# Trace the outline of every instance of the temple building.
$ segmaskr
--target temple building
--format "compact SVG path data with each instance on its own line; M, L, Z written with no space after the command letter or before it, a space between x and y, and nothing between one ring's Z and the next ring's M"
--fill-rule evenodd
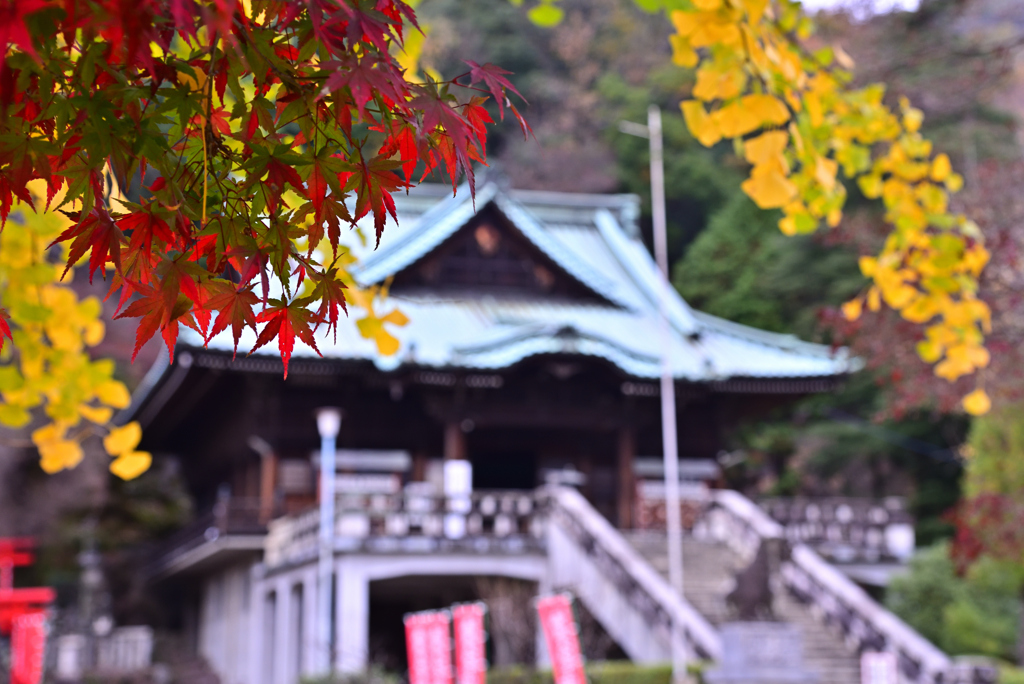
M743 559L758 541L787 532L738 494L716 491L717 458L734 426L797 397L831 389L857 366L844 352L732 323L694 310L666 284L640 237L638 197L511 190L492 180L479 186L475 199L465 190L423 185L397 198L399 223L388 223L378 248L355 246L357 283L390 288L377 313L399 310L382 324L400 344L389 356L351 323L317 339L322 357L297 342L286 380L276 349L249 354L256 336L246 331L235 359L228 333L208 343L183 333L172 364L157 365L137 393L130 413L144 425L144 446L160 458L175 458L202 515L152 560L151 579L170 600L184 631L226 684L290 684L326 668L323 652L340 671L359 671L378 660L375 654L402 651L393 641L403 612L473 598L480 577L505 577L535 583L538 591L570 587L629 659L648 662L668 659L675 620L690 658L720 657L715 608L702 607L700 597L672 593L641 546L624 541L635 529L659 527L661 432L659 388L663 342L658 301L668 302L670 364L675 378L681 471L685 479L705 485L689 530L703 545L713 538ZM327 641L315 636L319 453L316 410L336 406L342 413L336 472L334 627ZM878 557L906 557L914 544L898 511L869 510L858 533L851 512L833 537ZM836 587L821 582L815 562L789 561L788 580L794 595L813 602ZM938 672L949 663L911 638L874 631L875 647L904 648L922 672ZM444 461L469 461L473 491L456 507L445 496ZM873 603L850 607L842 605L874 617L881 608Z
M399 223L386 226L379 248L355 247L360 285L391 284L384 310L397 309L410 321L404 326L384 325L401 342L397 354L385 356L351 324L340 324L337 339L320 336L321 357L297 341L287 381L273 347L245 356L256 339L248 330L233 361L231 336L223 333L204 348L200 339L183 334L173 367L157 369L137 400L134 415L144 424L147 447L177 456L200 504L211 507L222 484L235 496L254 499L275 492L275 505L292 512L312 502L314 476L310 456L319 445L314 416L317 406L338 406L345 413L337 445L363 464L389 453L403 483L428 480L439 459L470 459L477 489L533 489L554 471L571 467L582 475L582 491L598 510L622 527L634 527L636 465L661 459L659 298L667 299L671 328L671 362L676 381L680 454L685 472L711 473L725 434L739 421L802 395L830 389L853 365L843 352L743 326L693 310L659 277L638 230L639 199L631 195L591 195L508 190L489 182L478 189L475 202L465 188L455 196L444 186L421 186L398 199ZM270 488L258 454L249 446L254 436L271 446L276 463Z

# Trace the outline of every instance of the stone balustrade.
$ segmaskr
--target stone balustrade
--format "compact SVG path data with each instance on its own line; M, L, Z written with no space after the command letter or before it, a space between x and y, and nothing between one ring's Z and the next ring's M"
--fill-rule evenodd
M671 659L673 651L671 644L674 639L685 660L719 660L722 653L721 639L712 625L656 572L609 522L589 504L578 491L568 488L551 488L549 551L555 570L554 584L567 586L582 599L633 659L642 662L655 662Z
M789 552L783 556L780 569L781 585L799 600L808 605L821 620L842 633L850 646L860 651L889 651L897 656L902 682L925 684L994 684L998 675L995 668L975 662L952 659L875 601L852 581L832 566L807 544L798 541L789 545ZM737 492L719 490L710 493L704 504L705 515L694 529L694 535L706 536L721 541L749 559L760 543L786 540L786 528L755 504Z
M335 552L413 553L458 552L494 553L519 553L543 550L545 497L533 491L479 491L465 497L450 497L406 492L391 494L346 494L338 496L335 517ZM308 561L318 553L319 511L312 509L303 513L274 520L269 524L264 559L269 568Z
M768 515L783 527L785 538L792 544L802 543L812 547L825 558L838 563L863 562L899 562L907 560L913 553L915 545L913 521L903 499L894 497L878 500L855 498L828 497L812 499L790 499L776 498L763 500L758 503Z

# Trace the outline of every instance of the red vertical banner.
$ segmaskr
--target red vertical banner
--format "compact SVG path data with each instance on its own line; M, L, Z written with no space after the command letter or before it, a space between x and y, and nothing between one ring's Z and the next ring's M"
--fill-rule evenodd
M536 606L551 661L555 684L587 684L577 628L572 609L572 597L566 593L538 598Z
M408 615L404 619L406 636L410 684L452 684L450 618L446 611L427 611Z
M487 667L485 648L485 636L484 619L486 608L484 604L480 602L456 605L452 610L455 645L456 684L485 684Z
M45 616L44 612L33 612L20 615L13 619L11 638L11 684L39 684L42 680L46 633Z

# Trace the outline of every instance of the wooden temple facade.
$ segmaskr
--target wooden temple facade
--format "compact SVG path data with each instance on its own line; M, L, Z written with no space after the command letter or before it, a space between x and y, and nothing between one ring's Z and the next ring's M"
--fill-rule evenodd
M465 190L452 199L448 189L423 187L399 201L400 224L387 226L379 249L354 248L362 260L355 276L364 285L392 283L384 309L396 308L411 320L404 326L384 325L401 342L397 354L385 356L352 325L343 325L337 340L321 339L322 359L309 349L296 349L287 381L273 349L246 357L247 336L234 360L227 335L204 347L200 340L183 336L173 366L156 368L137 397L132 414L144 423L146 448L177 457L199 506L211 506L226 486L234 497L262 502L263 511L295 511L314 503L316 474L311 455L318 449L315 409L335 405L344 411L338 447L354 458L352 471L374 470L374 453L381 455L379 470L398 474L402 484L430 480L440 459L470 459L476 489L534 488L566 468L578 471L585 496L619 527L634 527L636 460L661 458L657 297L671 297L672 363L676 371L680 458L701 468L722 449L724 436L739 420L801 395L828 389L853 366L841 352L741 326L696 312L664 284L639 237L637 197L510 191L493 183L482 186L474 204Z
M261 626L210 627L213 587L230 585L254 597L256 576L265 571L270 538L289 527L271 522L284 515L297 520L317 503L317 408L330 406L342 409L337 478L340 497L440 496L444 460L470 460L474 490L530 493L543 483L573 483L594 510L622 530L644 525L639 479L656 480L661 456L659 299L667 298L671 331L670 360L676 380L679 442L684 475L700 480L715 480L714 459L737 422L801 395L828 390L856 366L843 352L735 324L693 310L662 280L638 232L638 197L509 190L497 182L484 182L473 201L464 189L453 198L449 188L423 186L398 199L399 223L387 225L379 248L352 246L359 261L354 276L361 286L390 285L390 297L378 303L378 311L401 310L408 323L383 323L400 344L389 356L351 324L318 340L322 358L298 342L285 380L275 349L248 355L256 336L245 333L235 359L229 334L204 345L199 337L182 336L172 364L160 363L139 389L129 413L144 426L144 447L160 458L175 457L199 511L211 511L178 536L152 567L153 579L186 588L184 606L201 652L215 631L255 634ZM401 545L389 548L391 571L373 559L374 575L339 569L339 602L338 614L350 624L369 621L370 579L409 575ZM229 656L211 656L225 680L247 684L291 684L299 672L315 672L312 661L269 678L233 674ZM366 665L367 625L350 632L340 621L338 631L362 655L338 655L344 670ZM448 574L493 573L517 553L538 554L544 545L501 546L504 560L494 566L466 564ZM393 528L382 514L381 529L367 527L355 535L411 535L408 525ZM316 560L298 553L279 567L312 572ZM496 516L485 497L472 505L484 518ZM312 589L300 584L296 600L309 609ZM510 525L529 525L528 502ZM337 548L368 550L341 540ZM487 534L500 534L497 521Z

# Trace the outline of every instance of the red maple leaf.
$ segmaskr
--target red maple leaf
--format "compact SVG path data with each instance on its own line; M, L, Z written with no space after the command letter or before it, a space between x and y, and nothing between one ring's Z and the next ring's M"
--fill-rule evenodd
M365 118L365 107L375 94L379 94L396 103L405 101L405 90L400 84L405 83L401 75L390 61L367 56L361 59L333 60L323 64L323 68L330 73L321 91L321 95L325 95L347 86L350 91L360 117Z
M321 323L326 322L328 331L332 331L336 342L337 325L339 318L339 309L347 314L347 306L344 294L346 286L338 277L338 270L334 263L322 273L318 273L316 269L309 269L308 274L310 278L315 284L314 290L309 297L310 302L321 301L320 307L317 311L317 328Z
M150 340L157 331L161 331L172 362L174 349L178 333L179 318L187 317L186 323L194 325L189 312L192 307L192 303L189 298L172 288L145 287L142 291L142 296L130 304L127 309L115 318L130 318L137 317L141 319L136 332L136 342L132 355L133 363L143 345Z
M38 61L39 57L32 42L30 33L24 22L26 16L47 8L52 4L46 0L0 0L0 45L5 55L9 45L14 45L31 56ZM4 68L1 61L0 68Z
M488 112L482 105L484 98L474 98L464 107L464 114L470 125L478 142L478 147L481 153L485 153L486 147L486 125L494 123Z
M4 344L4 338L10 339L13 341L11 328L10 327L8 317L8 313L6 309L0 308L0 351L2 351Z
M398 176L391 170L401 166L401 162L390 160L381 156L377 156L366 162L357 151L353 156L357 163L342 162L345 171L338 177L346 182L342 192L356 191L357 195L355 220L357 221L371 211L373 212L377 245L382 234L387 213L397 222L395 203L390 193L410 186Z
M89 278L91 283L95 271L103 266L108 261L112 262L119 272L121 268L121 242L123 234L104 207L95 207L84 219L77 214L65 214L78 222L66 230L52 242L50 246L73 238L66 267L63 273L62 278L85 253L91 249L89 264Z
M205 341L208 341L231 325L234 344L234 350L236 355L240 336L245 327L249 327L256 331L256 317L253 308L259 301L258 297L252 292L252 286L238 287L228 281L212 280L206 284L207 291L210 295L205 305L207 309L219 312Z
M518 91L504 76L512 73L491 63L480 65L474 61L464 60L471 67L470 75L471 83L483 81L497 102L501 118L503 119L504 105L507 98L505 94L506 89L514 93L526 102L525 98Z
M294 346L294 340L296 335L322 357L322 355L316 345L310 324L314 319L314 314L306 309L300 301L294 301L289 304L277 299L272 299L269 307L257 316L257 321L267 324L260 333L256 345L251 349L250 354L271 341L276 337L284 367L284 378L287 379L289 362Z
M389 158L397 153L402 161L402 170L407 180L412 180L412 173L420 159L415 130L412 125L402 125L396 133L393 129L381 148L380 155Z
M116 222L119 228L126 233L130 231L129 251L139 251L149 259L152 253L154 240L159 240L166 245L175 242L175 236L169 225L161 218L153 213L153 207L151 205L143 209L118 218Z

